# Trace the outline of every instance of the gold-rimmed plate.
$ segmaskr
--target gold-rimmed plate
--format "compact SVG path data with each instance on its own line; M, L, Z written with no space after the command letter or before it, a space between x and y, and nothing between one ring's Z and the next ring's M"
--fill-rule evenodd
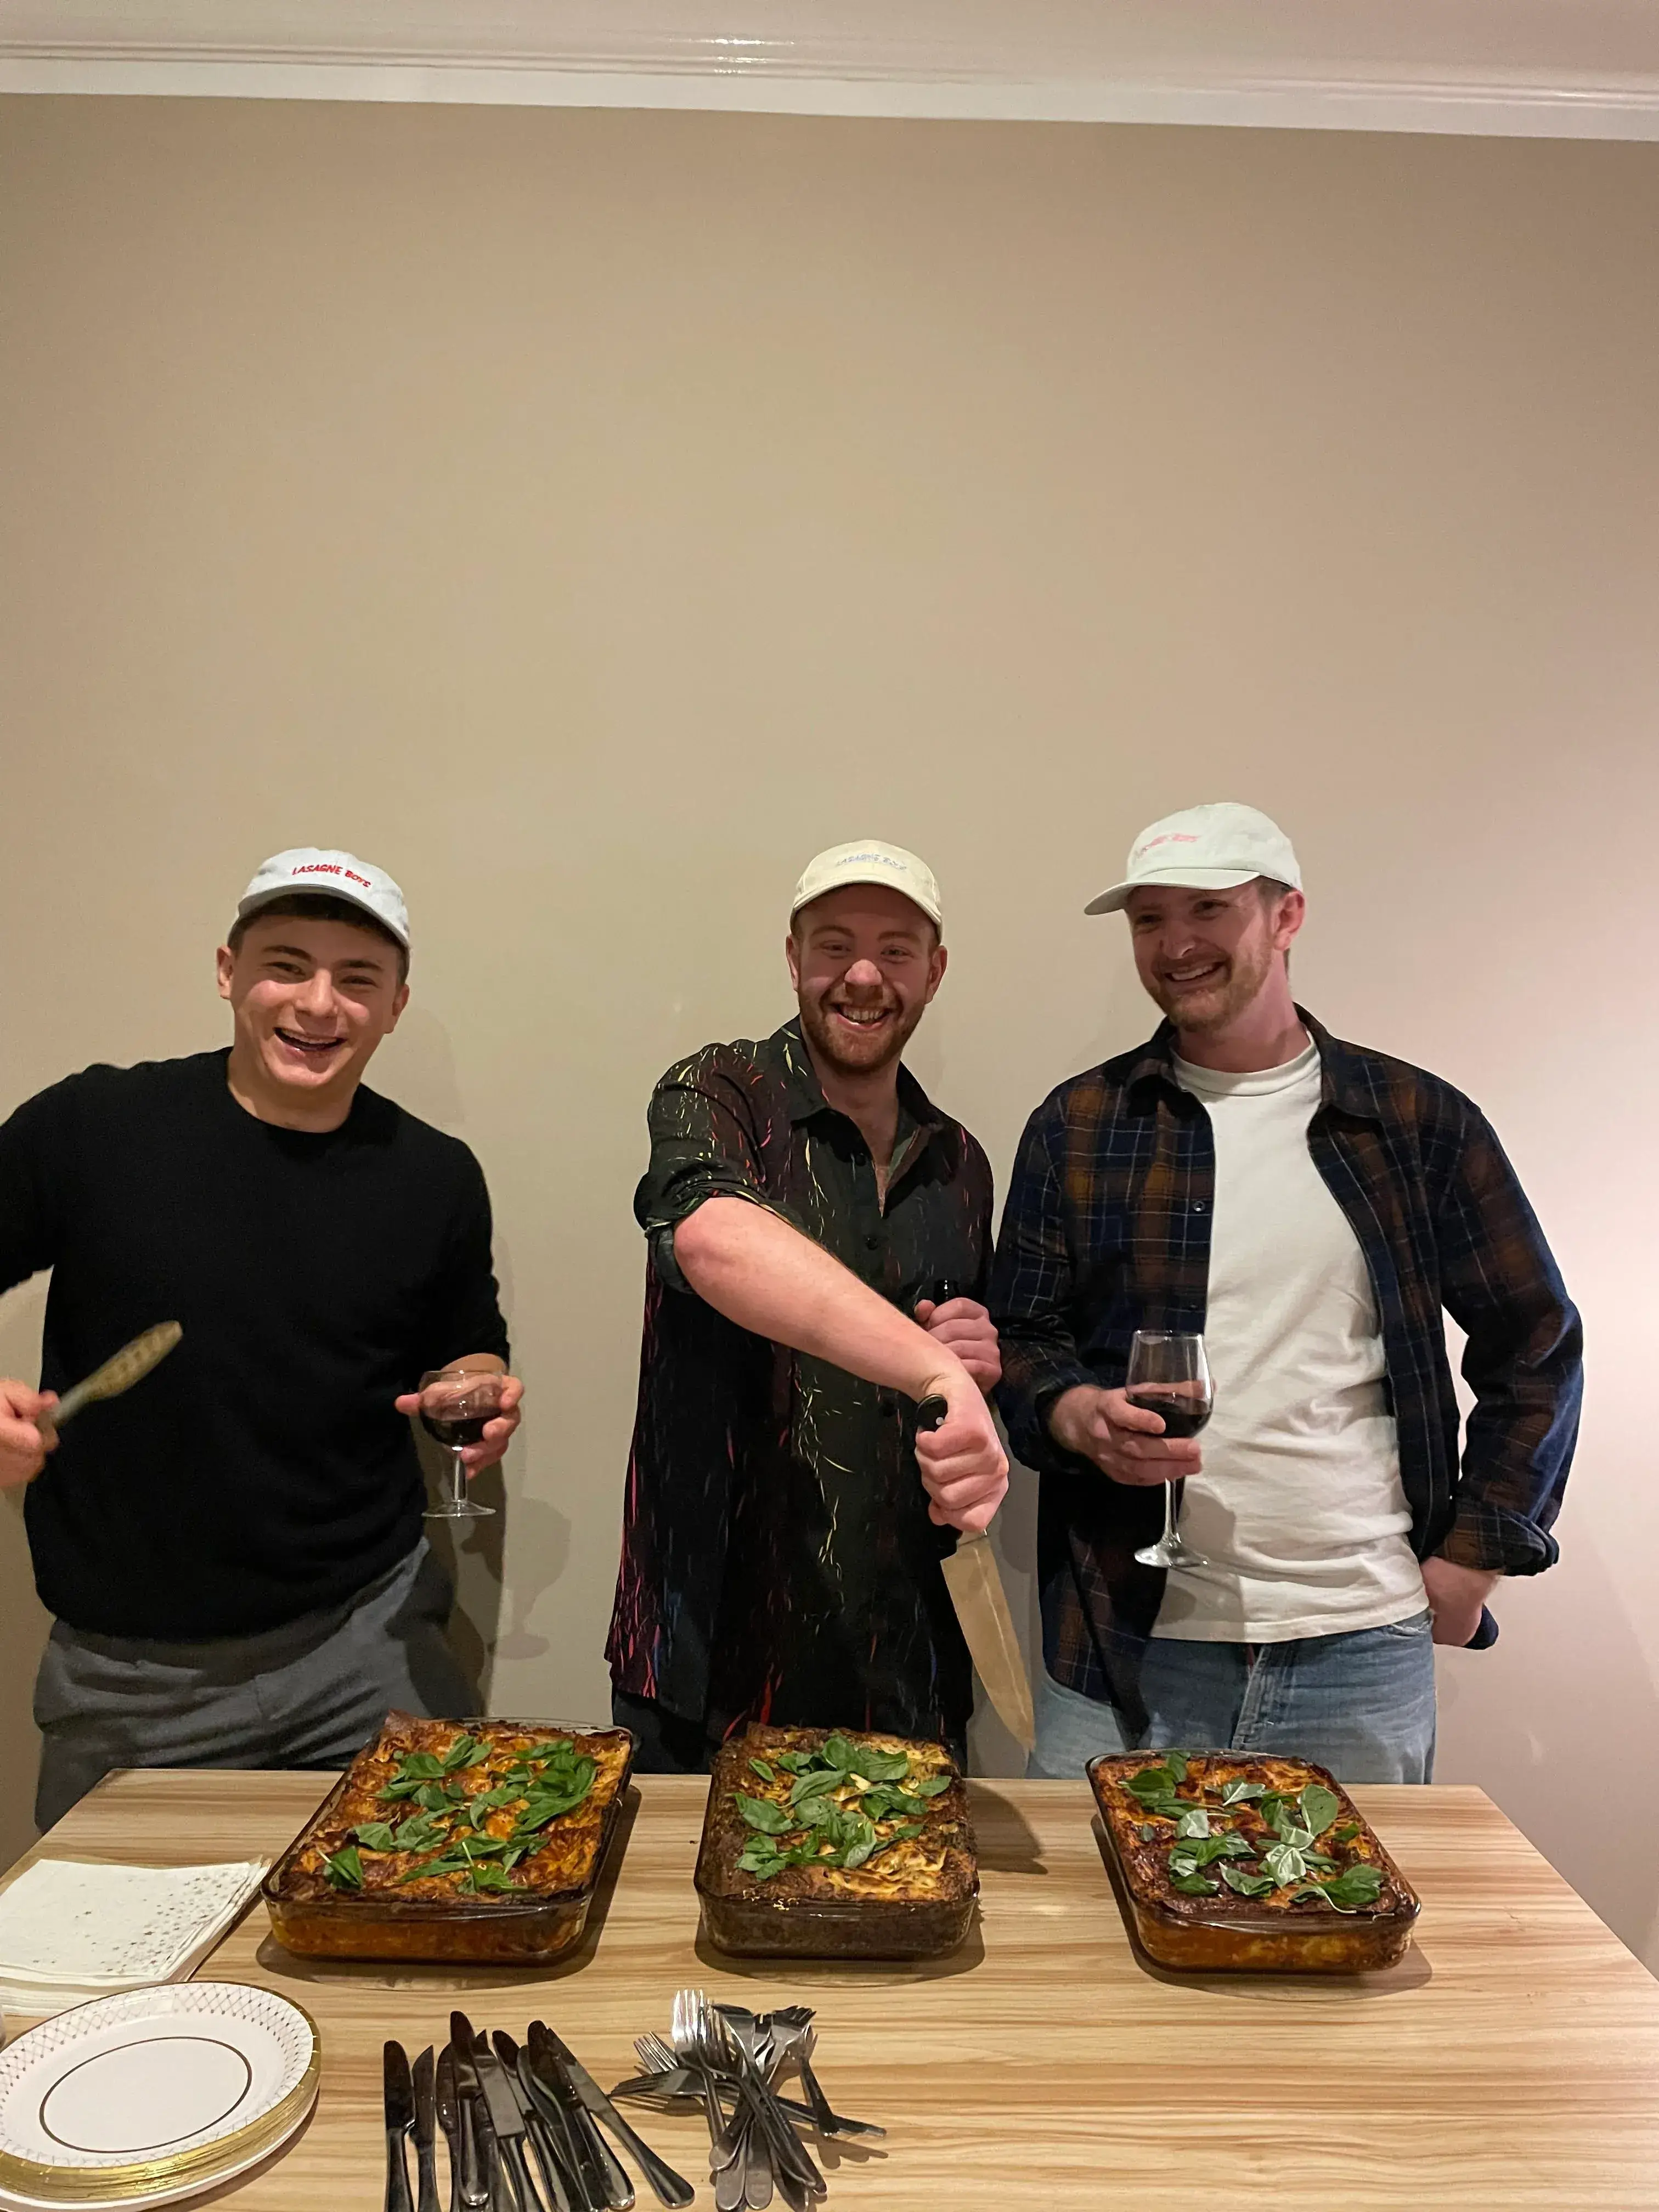
M98 2206L106 2211L167 2203L216 2185L269 2156L304 2120L316 2096L320 2051L315 2025L303 2010L270 1990L234 1983L163 1984L94 2000L45 2021L0 2053L0 2202L28 2206Z

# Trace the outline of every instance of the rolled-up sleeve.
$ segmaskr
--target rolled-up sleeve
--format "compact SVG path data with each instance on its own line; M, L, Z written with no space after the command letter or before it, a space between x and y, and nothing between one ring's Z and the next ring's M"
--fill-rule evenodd
M754 1066L730 1047L714 1045L666 1072L653 1091L647 1114L652 1156L635 1195L635 1213L647 1237L656 1271L667 1288L691 1294L673 1253L676 1228L710 1197L736 1197L760 1206L789 1221L793 1217L764 1190L760 1158L764 1132L757 1126Z

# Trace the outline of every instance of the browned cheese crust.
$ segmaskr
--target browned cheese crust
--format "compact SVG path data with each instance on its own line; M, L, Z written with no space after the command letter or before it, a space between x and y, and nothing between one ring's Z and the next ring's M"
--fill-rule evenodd
M609 1811L626 1769L629 1743L623 1732L574 1732L489 1720L462 1723L393 1714L374 1743L358 1754L348 1771L344 1789L296 1844L281 1875L280 1897L291 1904L323 1899L348 1905L365 1898L482 1905L543 1899L582 1887L594 1871ZM446 1778L473 1797L501 1784L514 1753L533 1746L565 1740L595 1762L593 1785L580 1805L552 1820L535 1847L514 1867L512 1891L474 1893L457 1874L405 1880L415 1867L441 1856L441 1850L361 1851L362 1887L337 1887L324 1871L325 1860L348 1844L359 1826L390 1819L395 1823L413 1808L386 1803L381 1796L406 1754L422 1751L441 1759L466 1735L488 1747L488 1759ZM514 1831L514 1808L506 1805L484 1816L482 1832L503 1838Z
M1258 1898L1245 1897L1221 1884L1214 1894L1194 1895L1176 1889L1170 1880L1170 1855L1177 1829L1175 1817L1152 1814L1125 1785L1126 1778L1162 1765L1162 1754L1150 1751L1103 1759L1091 1769L1097 1802L1109 1826L1132 1898L1165 1914L1193 1921L1258 1921L1264 1911L1280 1914L1289 1922L1334 1923L1340 1917L1316 1897L1293 1898L1288 1886ZM1310 1783L1330 1788L1341 1808L1319 1848L1338 1862L1339 1872L1366 1863L1377 1867L1382 1885L1376 1899L1340 1917L1355 1921L1375 1921L1413 1906L1392 1863L1341 1787L1325 1771L1290 1757L1218 1753L1189 1757L1188 1776L1174 1792L1177 1798L1196 1803L1202 1788L1216 1834L1235 1829L1258 1856L1278 1840L1253 1801L1216 1813L1217 1795L1231 1782L1252 1783L1286 1798L1296 1798Z
M957 1905L975 1894L977 1884L975 1850L963 1782L948 1753L938 1743L847 1730L757 1725L722 1747L714 1762L698 1879L710 1894L783 1907L795 1904L878 1902L896 1905ZM930 1800L921 1833L892 1845L858 1869L793 1865L761 1881L737 1863L754 1834L737 1806L738 1791L787 1808L793 1776L781 1769L769 1784L750 1764L780 1751L816 1753L833 1734L856 1746L910 1757L909 1783L949 1775L951 1786ZM866 1787L851 1776L834 1801L852 1810ZM884 1836L895 1823L880 1821L876 1832Z

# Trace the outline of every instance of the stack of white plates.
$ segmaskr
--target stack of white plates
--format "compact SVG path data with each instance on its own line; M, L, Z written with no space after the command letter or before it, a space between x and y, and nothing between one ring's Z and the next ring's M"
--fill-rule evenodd
M0 2053L0 2207L40 2212L40 2208L98 2207L107 2212L168 2203L219 2186L268 2159L301 2127L315 2100L320 2061L315 2026L301 2008L265 1989L229 1983L169 1984L104 1997L64 2013L23 2034Z

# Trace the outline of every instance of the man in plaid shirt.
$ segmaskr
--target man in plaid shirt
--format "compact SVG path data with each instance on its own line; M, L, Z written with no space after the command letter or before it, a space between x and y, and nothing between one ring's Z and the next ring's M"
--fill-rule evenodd
M1216 804L1155 823L1132 847L1126 877L1087 909L1127 912L1139 978L1166 1018L1150 1042L1059 1087L1028 1121L1001 1224L990 1296L1005 1370L998 1397L1015 1453L1040 1473L1039 1553L1044 1649L1032 1774L1070 1777L1096 1753L1177 1745L1297 1753L1352 1782L1430 1779L1436 1729L1432 1644L1489 1642L1495 1632L1484 1602L1500 1577L1544 1570L1577 1430L1582 1332L1541 1231L1493 1132L1470 1100L1424 1070L1333 1038L1291 998L1287 954L1305 913L1297 859L1280 830L1254 808ZM1214 1382L1214 1411L1200 1438L1176 1438L1122 1388L1137 1329L1202 1333ZM1164 1571L1133 1556L1159 1534L1171 1481L1191 1559ZM1462 1433L1444 1342L1443 1311L1467 1333L1462 1371L1476 1401Z

